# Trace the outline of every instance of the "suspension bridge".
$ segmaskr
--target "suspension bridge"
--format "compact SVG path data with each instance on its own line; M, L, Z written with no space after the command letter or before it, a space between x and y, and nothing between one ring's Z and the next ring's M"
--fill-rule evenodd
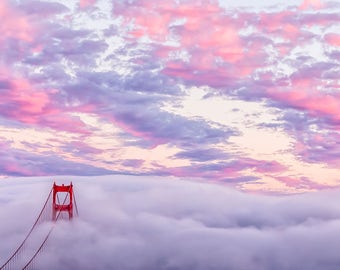
M46 248L49 239L56 225L57 221L62 219L71 220L74 216L78 216L78 210L73 189L73 184L67 185L58 185L54 183L40 212L33 225L21 243L4 264L0 266L0 270L34 270L39 268L39 256Z

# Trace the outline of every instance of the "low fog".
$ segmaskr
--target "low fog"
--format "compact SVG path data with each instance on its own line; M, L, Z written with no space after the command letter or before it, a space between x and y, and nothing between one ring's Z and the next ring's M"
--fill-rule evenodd
M194 270L234 270L263 270L340 269L340 191L336 190L289 196L275 196L246 194L221 185L169 178L136 176L107 176L103 177L51 177L6 179L0 180L0 265L2 265L24 238L42 207L54 181L67 184L72 180L80 216L72 221L59 221L48 241L47 247L40 256L36 264L37 268L54 270L71 269L164 270Z

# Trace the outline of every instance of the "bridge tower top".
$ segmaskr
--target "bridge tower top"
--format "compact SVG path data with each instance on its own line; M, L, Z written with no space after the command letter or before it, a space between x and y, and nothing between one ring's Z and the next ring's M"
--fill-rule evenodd
M71 219L73 218L73 186L72 182L68 185L58 185L54 182L53 186L53 190L52 213L52 220L55 221L58 219L58 215L59 215L63 212L67 212L68 214L68 218ZM58 193L63 193L64 197L63 195L61 202L58 195Z

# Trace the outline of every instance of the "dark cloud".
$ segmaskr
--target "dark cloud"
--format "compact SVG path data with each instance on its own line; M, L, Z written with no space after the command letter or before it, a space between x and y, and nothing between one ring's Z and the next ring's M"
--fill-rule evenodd
M59 222L48 242L48 246L36 262L37 269L137 269L230 269L297 270L303 268L314 270L329 270L338 269L340 265L338 253L340 246L337 236L340 232L339 219L340 215L338 190L279 197L245 194L227 188L223 186L160 178L122 176L91 178L61 177L54 178L58 183L73 181L80 217L71 223ZM6 240L7 245L0 245L0 255L1 263L8 256L27 231L48 193L52 183L50 178L7 179L0 182L0 196L1 212L0 237ZM33 192L39 196L30 197Z

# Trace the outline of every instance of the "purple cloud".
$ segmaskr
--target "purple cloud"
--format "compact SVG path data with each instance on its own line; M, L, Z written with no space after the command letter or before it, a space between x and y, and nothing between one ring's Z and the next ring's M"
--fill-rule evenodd
M120 147L133 155L116 158L119 164L132 164L141 165L132 148L143 150L161 146L169 149L169 154L161 153L168 161L185 162L185 167L167 167L163 158L147 171L151 174L169 174L211 178L210 172L219 179L226 179L226 172L232 172L231 178L246 179L251 175L242 175L247 168L260 175L276 174L281 178L290 164L273 163L272 158L253 160L257 153L248 154L241 145L233 145L233 153L226 153L218 148L221 143L227 150L232 137L244 137L244 128L258 129L267 132L279 132L293 141L290 149L285 149L297 159L311 166L323 164L333 169L338 167L339 100L337 79L339 38L333 27L338 21L338 5L331 3L317 4L306 1L302 5L281 6L277 8L245 9L225 9L216 1L156 1L152 3L142 0L118 2L106 7L99 1L82 1L74 5L58 1L31 1L3 1L0 6L4 10L2 35L0 45L3 53L0 57L0 86L2 94L0 104L1 128L15 127L39 129L47 132L68 133L67 138L60 138L60 149L53 148L54 155L62 160L61 152L84 158L84 165L94 166L95 157L104 153L93 144L83 143L99 132L109 138L109 129L115 130ZM263 119L276 119L241 127L246 120L239 118L237 126L221 119L219 112L212 113L213 107L202 108L202 115L188 107L176 110L200 91L205 91L204 97L199 100L216 98L234 100L244 106L253 103L264 107ZM311 176L299 171L298 176L314 180ZM107 164L116 164L116 160L109 160ZM208 118L202 116L206 109ZM256 118L250 113L246 117ZM230 115L238 115L235 110ZM330 180L335 186L335 178Z
M15 176L54 175L104 175L115 173L112 171L81 163L69 160L56 156L52 153L46 154L38 154L32 153L22 150L12 150L9 143L2 143L0 147L2 155L0 159L1 163L0 168L0 173L3 175Z
M20 10L22 10L26 13L30 15L34 15L39 17L43 14L45 16L51 16L69 11L69 9L64 5L60 3L54 2L44 2L32 0L28 0L30 1L24 1L26 2L20 4Z

